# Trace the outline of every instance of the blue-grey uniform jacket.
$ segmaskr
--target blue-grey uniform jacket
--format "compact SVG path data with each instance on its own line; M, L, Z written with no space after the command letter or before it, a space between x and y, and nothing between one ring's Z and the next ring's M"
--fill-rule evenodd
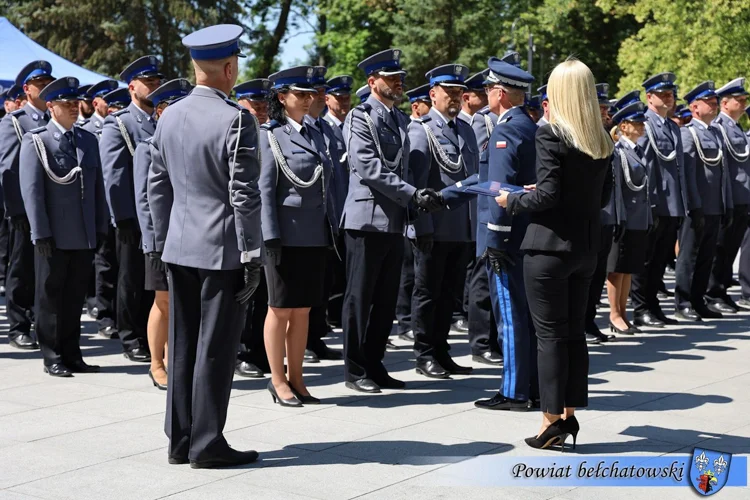
M338 126L333 125L321 116L317 120L307 115L306 120L324 137L328 155L332 163L332 177L329 184L330 190L329 201L329 210L333 210L338 223L334 226L334 230L338 233L338 227L343 213L344 205L348 191L349 177L349 171L346 147L342 131Z
M686 171L694 173L702 210L705 215L724 215L726 211L733 209L732 189L727 171L727 152L722 150L722 144L719 130L712 126L703 125L698 119L694 118L689 124L681 128L682 139ZM697 145L690 130L694 131L699 142ZM711 160L721 160L716 162Z
M635 145L635 150L625 139L621 138L616 144L612 162L613 173L614 199L607 204L610 209L614 208L613 213L617 225L624 226L628 230L647 230L653 223L650 203L648 185L644 185L647 180L647 172L645 163L640 153L640 146ZM626 163L622 164L621 152L625 155ZM639 186L643 185L642 189L636 190ZM627 181L629 175L630 182Z
M371 95L366 102L355 107L347 117L350 126L345 126L344 138L349 142L347 147L350 172L349 188L341 223L343 229L403 234L410 219L410 203L416 189L410 182L409 159L410 146L407 131L409 118L397 109L391 115L385 105ZM369 116L380 146L379 152L371 129L364 115ZM386 161L393 162L400 156L400 162L390 166L384 164L381 152Z
M31 240L36 240L52 237L57 248L65 250L78 250L95 249L97 245L97 234L107 234L109 217L104 193L97 138L77 125L72 128L73 144L69 143L54 123L50 122L46 126L35 129L24 135L20 153L20 186L31 228ZM62 177L78 166L82 169L68 184L60 184L52 180L44 168L33 139L36 134L43 142L48 165L55 175Z
M96 135L99 140L105 120L101 119L97 113L94 113L91 117L86 120L81 126L86 130Z
M5 207L5 217L8 218L26 213L19 183L19 154L21 146L21 142L13 123L15 117L20 128L21 137L28 131L47 125L49 116L40 112L27 103L20 109L6 115L0 122L0 184L2 185L3 199Z
M521 106L511 108L505 113L494 128L488 143L489 158L488 180L519 186L534 184L536 180L536 154L535 137L538 127ZM486 224L487 232L487 247L510 252L519 252L528 225L530 215L524 212L514 215L488 198L489 216Z
M155 251L155 237L154 230L148 198L148 175L151 163L151 157L150 144L153 138L148 138L137 145L134 157L133 170L136 212L141 233L141 243L143 252L147 254Z
M452 128L434 107L428 113L420 119L412 120L408 127L408 134L411 147L409 155L409 164L412 170L415 188L428 188L439 191L477 173L478 169L478 154L475 135L469 124L462 120L455 119ZM410 227L407 235L411 238L432 234L435 241L456 242L475 242L476 230L476 213L472 213L472 204L462 204L455 207L448 206L443 210L430 214L421 214ZM433 148L442 148L450 162L459 162L455 167L438 158L439 152ZM431 143L425 127L429 127L437 143Z
M128 219L137 219L133 181L133 158L134 150L138 143L153 135L155 130L155 121L132 101L129 106L108 116L105 120L102 129L99 145L106 193L111 215L115 225L119 222ZM133 148L132 155L118 123L118 119L122 121L127 132L130 144Z
M729 176L731 182L733 201L734 205L750 205L750 140L743 132L739 125L727 115L721 112L712 124L717 128L719 137L722 142L725 156L727 161ZM726 134L725 140L722 128Z
M156 251L163 251L162 259L168 263L208 270L232 270L241 268L243 251L248 259L260 257L261 235L260 212L261 199L258 184L260 165L257 121L243 108L228 99L218 90L196 86L189 95L171 104L160 117L160 123L151 142L151 166L148 179L148 198L154 230Z
M260 140L262 164L259 184L262 198L262 231L264 241L280 239L283 246L300 247L331 246L333 239L332 227L337 217L328 210L329 188L332 175L331 164L326 154L325 138L307 119L304 124L309 140L305 138L289 123L283 125L273 120L261 126ZM274 156L269 133L275 138L291 173L287 174ZM321 167L323 172L310 187L301 187L299 183L310 183Z
M478 182L482 183L488 181L488 160L489 156L488 145L489 137L498 120L498 115L488 109L490 107L485 107L473 116L471 126L474 131L477 142L479 154L479 175ZM484 196L479 196L476 200L477 221L476 246L476 256L478 257L484 254L486 249L487 233L487 223L489 219L489 198Z
M649 175L650 201L654 210L654 216L684 217L692 210L700 207L700 200L697 194L694 173L685 171L683 148L679 127L671 120L662 118L650 108L645 113L647 118L646 126L653 132L653 144L647 133L639 139L638 144L644 152L643 157L645 161ZM674 158L668 161L658 156L670 157L674 151Z

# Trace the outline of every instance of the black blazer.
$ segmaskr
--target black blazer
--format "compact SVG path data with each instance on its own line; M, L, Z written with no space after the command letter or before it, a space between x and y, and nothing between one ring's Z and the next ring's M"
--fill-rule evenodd
M512 213L531 212L530 222L521 246L521 250L561 252L593 253L599 251L601 226L600 221L600 211L609 201L613 182L610 158L596 160L567 144L555 135L550 124L540 127L536 135L536 171L537 179L536 190L526 193L515 193L508 196L507 208Z

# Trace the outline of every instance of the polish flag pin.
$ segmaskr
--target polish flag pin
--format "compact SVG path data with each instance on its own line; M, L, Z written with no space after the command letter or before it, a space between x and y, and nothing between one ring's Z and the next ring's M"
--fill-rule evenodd
M497 141L496 144L496 149L505 149L507 146L507 142L505 141Z

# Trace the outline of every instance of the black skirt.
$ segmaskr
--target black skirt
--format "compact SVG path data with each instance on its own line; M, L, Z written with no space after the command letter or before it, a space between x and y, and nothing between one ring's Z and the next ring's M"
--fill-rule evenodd
M144 255L145 261L145 275L144 288L149 291L168 291L169 289L166 271L160 271L153 268L150 262L150 258L148 255Z
M265 270L268 292L268 306L278 308L303 308L323 305L326 301L324 294L324 287L328 247L294 247L282 246L281 264L277 266L266 264Z
M620 242L614 242L608 256L607 271L611 273L635 274L643 271L646 257L648 234L647 230L626 230Z

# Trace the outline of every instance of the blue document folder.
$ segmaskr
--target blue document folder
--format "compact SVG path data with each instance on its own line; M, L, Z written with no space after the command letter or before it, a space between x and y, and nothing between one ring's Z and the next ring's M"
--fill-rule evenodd
M501 190L512 193L527 192L527 191L524 187L493 181L491 181L469 186L465 190L466 192L473 193L480 195L495 197L499 196Z

